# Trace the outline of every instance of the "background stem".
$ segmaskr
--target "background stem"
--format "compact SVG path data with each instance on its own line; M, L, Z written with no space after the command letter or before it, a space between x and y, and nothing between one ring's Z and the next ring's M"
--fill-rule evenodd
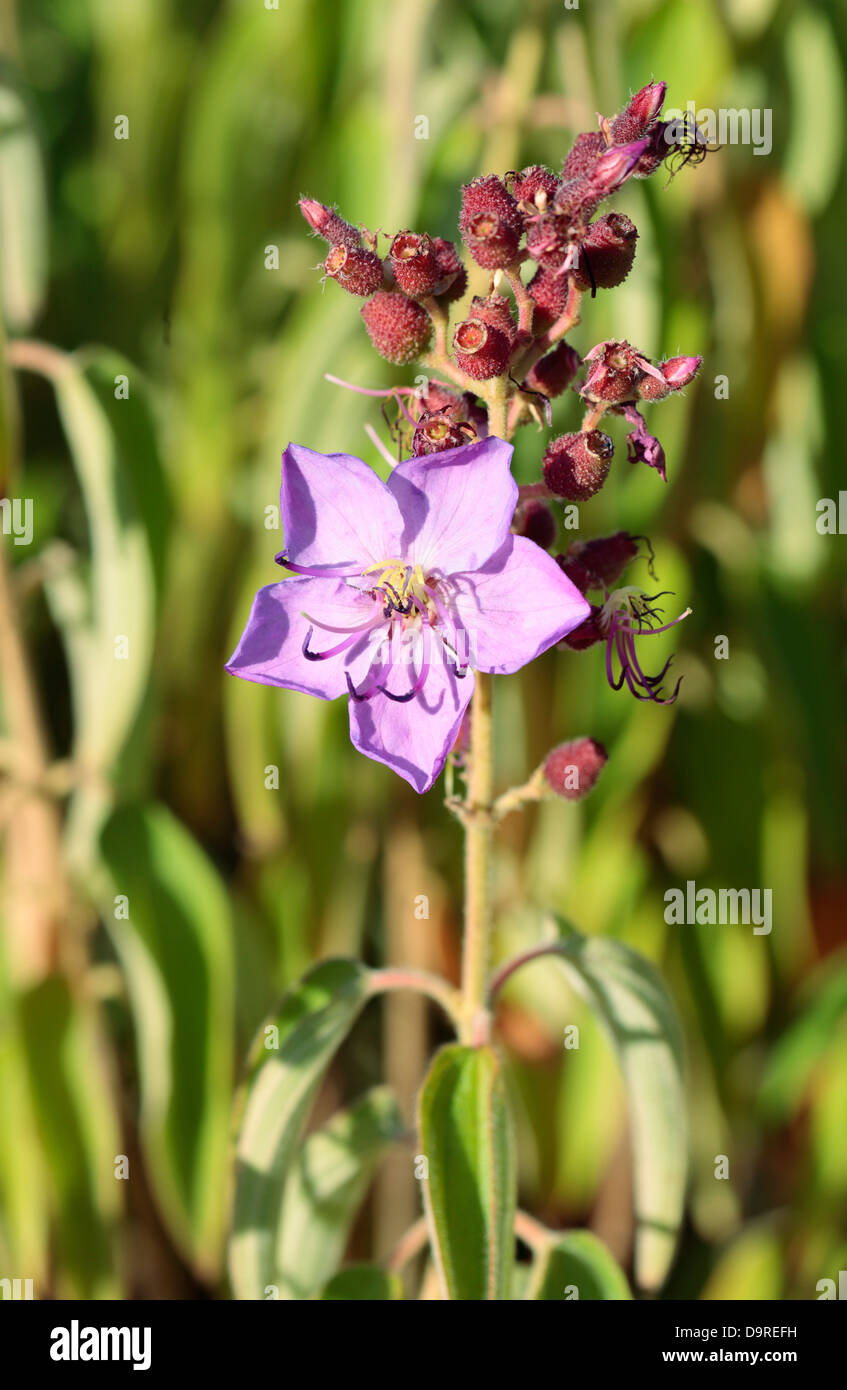
M491 865L493 768L492 749L492 676L478 672L471 710L470 766L468 784L465 854L465 914L462 977L463 1009L463 1041L470 1043L477 1041L477 1024L485 1003L491 917Z

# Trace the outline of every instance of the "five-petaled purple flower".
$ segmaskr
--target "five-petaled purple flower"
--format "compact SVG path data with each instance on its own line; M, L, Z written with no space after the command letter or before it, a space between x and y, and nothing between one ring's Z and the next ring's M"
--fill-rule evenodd
M283 456L280 500L286 550L276 558L296 576L260 589L228 671L243 678L330 699L349 693L350 736L356 749L394 769L420 793L430 789L456 740L474 687L474 672L513 673L559 641L590 614L589 604L549 555L533 542L510 533L518 492L510 471L512 447L494 436L429 457L413 458L398 464L385 485L361 459L342 454L324 456L292 443Z

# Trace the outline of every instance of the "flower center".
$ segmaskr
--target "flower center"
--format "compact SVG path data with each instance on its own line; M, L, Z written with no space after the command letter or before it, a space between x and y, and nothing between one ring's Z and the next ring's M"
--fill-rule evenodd
M395 613L404 616L417 612L427 617L435 616L435 611L431 598L431 588L420 564L412 566L397 558L390 558L368 567L363 573L363 579L369 580L374 575L374 582L369 584L369 590L384 600L386 617Z

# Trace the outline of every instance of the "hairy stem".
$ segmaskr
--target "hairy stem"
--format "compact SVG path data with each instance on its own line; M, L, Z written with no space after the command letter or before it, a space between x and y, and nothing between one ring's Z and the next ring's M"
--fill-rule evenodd
M444 978L430 972L407 968L386 967L372 972L370 978L369 989L372 995L397 990L411 990L426 996L437 1002L457 1029L461 1021L460 996Z
M509 439L508 422L508 406L509 402L508 383L505 378L500 377L492 380L485 397L488 409L488 427L490 436L496 436L505 440Z
M515 356L520 349L520 345L528 343L532 338L532 333L535 304L522 281L518 262L506 269L505 274L512 289L519 315Z
M478 386L449 356L447 337L449 322L446 308L432 297L425 297L420 301L427 311L433 324L433 346L420 360L426 366L432 367L441 372L462 389L476 392Z
M492 747L492 676L477 672L475 691L471 705L470 764L467 786L465 860L465 914L462 971L462 1040L471 1045L479 1043L487 1032L485 1006L491 923L491 872L493 768Z
M583 293L571 280L564 312L550 327L546 332L537 337L513 367L513 373L517 379L523 380L533 365L581 322L580 312Z

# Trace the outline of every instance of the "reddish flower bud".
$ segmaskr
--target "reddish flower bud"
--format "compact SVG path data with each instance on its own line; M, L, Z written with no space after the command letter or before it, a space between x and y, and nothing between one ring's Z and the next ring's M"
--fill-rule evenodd
M474 180L463 188L460 227L465 242L478 264L487 269L495 269L507 266L513 262L519 247L522 231L522 225L517 202L497 176L489 175Z
M547 446L542 462L544 481L553 493L569 501L584 501L596 494L606 481L614 451L612 439L600 430L595 429L586 432L562 435Z
M433 240L440 276L439 283L433 292L445 303L453 302L463 296L467 288L467 272L453 242L436 236Z
M587 578L586 588L613 587L625 569L638 553L637 541L627 532L622 530L607 537L596 538L586 542L574 542L568 549L567 555L563 558L567 564L574 564ZM561 567L569 572L560 559Z
M639 139L648 133L662 108L666 91L666 82L649 83L633 96L624 110L611 122L610 131L614 144L624 144Z
M557 527L549 506L539 499L531 499L519 504L516 510L512 528L515 534L528 538L547 551L555 540Z
M418 235L408 231L397 233L391 244L389 256L396 283L400 289L410 296L416 297L430 294L443 277L439 267L436 249L430 237L426 234Z
M704 359L700 356L680 356L663 361L659 365L659 369L671 389L675 391L682 389L693 380Z
M601 605L592 605L590 614L579 626L571 631L563 640L562 645L574 651L584 650L597 643L607 641L606 636L600 625L601 617L603 610Z
M352 249L362 246L362 240L359 231L339 216L335 210L315 200L303 197L298 202L302 214L313 231L332 246L343 245Z
M645 376L636 384L636 393L639 399L649 402L665 399L671 393L671 388L668 383L651 376Z
M402 293L380 290L360 310L372 343L380 355L394 364L401 365L411 362L427 349L431 334L431 320L422 306Z
M593 193L600 202L619 189L632 174L641 158L649 148L650 142L648 137L625 145L613 146L598 158L589 175Z
M457 363L467 374L477 380L486 380L503 374L507 369L511 352L511 339L499 328L478 318L468 318L457 326L453 339L454 356Z
M530 203L543 208L554 196L559 180L555 173L544 166L534 164L520 172L507 175L507 180L512 195L520 202Z
M529 283L527 288L536 305L535 324L536 328L547 322L552 323L564 313L567 301L569 288L569 277L565 274L560 274L553 270L540 268Z
M633 266L638 232L631 220L623 214L611 213L591 223L582 242L580 260L574 271L574 279L581 288L611 288L621 284Z
M562 171L562 177L567 180L579 177L589 172L596 162L597 158L606 150L607 146L603 134L599 131L585 132L578 135L572 148L565 160Z
M603 745L591 738L585 737L559 745L549 754L544 764L544 775L550 789L557 795L569 800L579 800L588 795L595 785L608 759L608 755Z
M510 301L502 295L492 294L484 298L477 296L472 299L470 309L470 317L480 319L498 329L512 342L516 333L516 325L512 314Z
M384 273L382 261L374 252L360 248L351 248L340 244L333 247L325 263L326 273L351 294L363 297L371 295L384 285Z
M551 399L561 395L572 382L581 364L580 355L563 340L554 350L543 357L532 367L524 383L529 390L539 391Z

